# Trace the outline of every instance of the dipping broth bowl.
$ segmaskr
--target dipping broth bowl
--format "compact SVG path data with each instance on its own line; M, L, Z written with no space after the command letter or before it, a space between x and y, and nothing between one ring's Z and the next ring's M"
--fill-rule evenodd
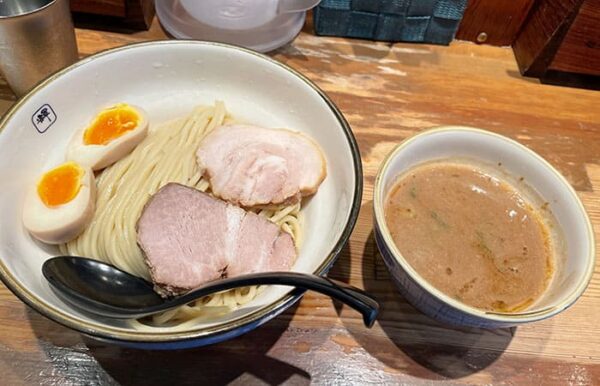
M554 316L572 305L582 294L590 281L595 265L595 247L593 230L587 214L575 191L564 177L546 161L533 151L513 140L494 133L475 128L448 126L424 131L400 143L384 160L377 175L374 188L374 228L376 243L399 291L413 306L432 318L449 325L487 328L508 327L541 320ZM409 264L393 241L384 217L384 209L387 196L399 176L418 165L430 161L447 159L449 158L469 159L476 163L499 166L504 174L523 177L528 187L532 189L547 203L561 234L561 261L556 262L554 276L545 292L531 307L519 312L509 313L486 311L469 306L445 294L430 284Z

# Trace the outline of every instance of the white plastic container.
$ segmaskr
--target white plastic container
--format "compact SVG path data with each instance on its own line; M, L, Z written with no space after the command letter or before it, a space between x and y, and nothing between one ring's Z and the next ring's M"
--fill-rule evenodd
M261 52L271 51L293 40L303 27L307 11L317 5L321 0L157 0L155 3L157 15L164 29L176 38L181 39L196 39L221 42L243 46Z

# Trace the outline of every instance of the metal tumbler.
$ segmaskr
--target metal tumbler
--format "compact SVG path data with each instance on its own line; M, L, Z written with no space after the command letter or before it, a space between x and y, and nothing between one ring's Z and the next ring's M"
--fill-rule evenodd
M69 0L0 0L0 70L16 95L21 96L31 89L35 84L52 73L77 61L78 55L74 29L69 7Z

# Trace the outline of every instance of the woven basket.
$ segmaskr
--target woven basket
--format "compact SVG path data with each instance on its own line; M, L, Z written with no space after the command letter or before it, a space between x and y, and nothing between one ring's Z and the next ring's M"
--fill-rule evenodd
M323 0L319 6L314 10L315 31L317 35L338 36L359 38L386 41L422 42L426 43L447 44L452 41L463 15L467 0Z

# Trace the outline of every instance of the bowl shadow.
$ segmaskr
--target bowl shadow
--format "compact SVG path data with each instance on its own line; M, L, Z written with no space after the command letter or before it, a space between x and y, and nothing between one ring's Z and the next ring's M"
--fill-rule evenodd
M369 232L363 235L365 239L363 249L358 251L352 248L348 252L341 255L339 261L330 273L330 277L346 282L354 281L355 285L357 278L350 278L352 264L355 272L361 271L363 288L380 302L381 308L377 323L369 333L355 325L344 323L347 329L366 351L389 367L419 378L430 379L453 379L462 378L485 369L498 359L511 342L516 328L491 330L476 328L452 327L443 325L425 315L413 307L400 295L377 248L372 229L368 228ZM357 228L370 226L372 217L372 201L362 204ZM341 317L343 313L348 312L348 307L336 302L335 307L343 323L346 318ZM356 264L361 264L358 270Z
M56 370L67 380L78 379L85 383L115 384L133 385L137 384L152 385L176 384L181 385L195 385L199 383L215 385L227 384L234 381L244 383L259 381L271 385L277 385L293 380L295 384L309 384L312 376L306 371L289 363L269 356L269 352L288 328L297 307L297 303L281 315L259 328L239 337L218 344L196 348L168 351L133 349L102 342L61 326L28 308L28 320L38 340L40 348Z

